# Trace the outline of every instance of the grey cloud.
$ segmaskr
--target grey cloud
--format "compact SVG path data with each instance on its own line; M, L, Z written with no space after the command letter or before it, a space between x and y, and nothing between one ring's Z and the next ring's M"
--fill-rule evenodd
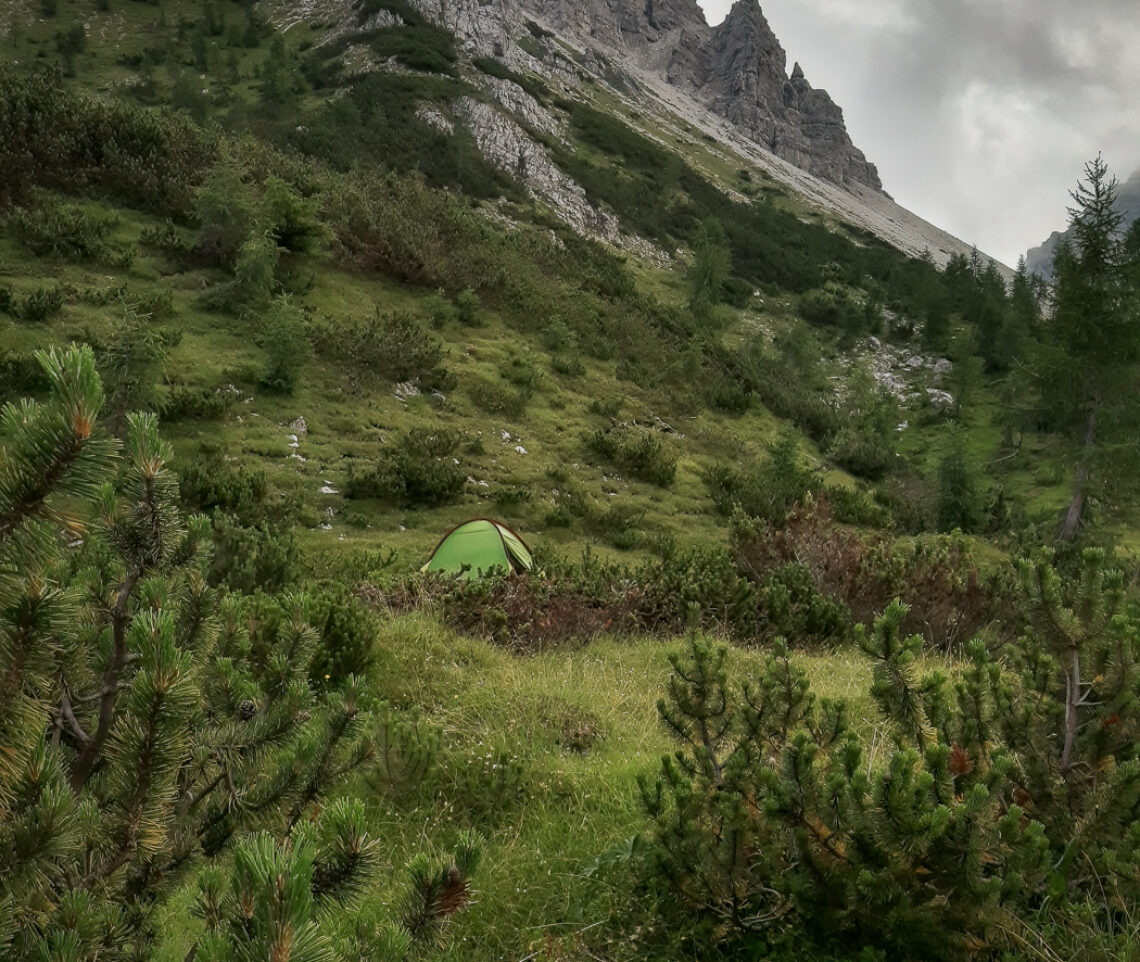
M1084 161L1101 149L1122 180L1140 163L1140 32L1140 2L1129 0L1067 0L765 0L764 11L792 60L799 60L812 84L826 87L844 109L853 138L879 166L885 185L903 204L1008 261L1064 222L1065 188L1075 184ZM730 0L703 0L710 22L720 22Z

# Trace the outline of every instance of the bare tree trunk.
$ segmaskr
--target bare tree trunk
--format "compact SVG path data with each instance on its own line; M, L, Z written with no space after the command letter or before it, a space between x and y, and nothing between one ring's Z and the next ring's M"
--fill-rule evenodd
M1088 407L1084 445L1081 460L1077 467L1072 497L1058 535L1062 541L1071 542L1075 537L1081 521L1089 475L1089 463L1096 440L1096 415L1095 406L1091 402Z
M1081 694L1079 651L1075 645L1069 648L1069 664L1066 669L1065 730L1065 740L1060 765L1062 774L1067 773L1072 766L1072 760L1078 725L1078 710Z

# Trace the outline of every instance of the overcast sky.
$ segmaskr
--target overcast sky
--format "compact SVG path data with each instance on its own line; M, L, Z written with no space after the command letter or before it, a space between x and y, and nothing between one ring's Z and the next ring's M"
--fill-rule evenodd
M1075 186L1085 162L1101 150L1111 170L1122 182L1140 166L1140 0L762 0L763 11L788 55L788 70L797 59L813 87L826 88L843 111L852 140L877 165L886 191L905 207L1012 266L1020 254L1066 224L1067 191ZM699 0L711 24L723 21L732 0Z

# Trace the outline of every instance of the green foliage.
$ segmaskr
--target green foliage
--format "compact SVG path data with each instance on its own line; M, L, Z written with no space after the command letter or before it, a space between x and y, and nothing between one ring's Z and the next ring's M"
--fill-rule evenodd
M10 292L5 299L7 303L5 310L20 319L31 323L41 323L55 316L62 310L65 300L64 290L60 286L38 287L22 295Z
M764 621L763 632L770 637L781 636L795 645L815 643L838 644L849 639L853 627L850 613L843 604L820 591L810 570L803 564L789 563L771 572L761 583L759 595Z
M303 310L283 295L273 301L261 319L261 345L266 355L265 366L260 378L260 383L269 390L285 394L293 394L302 371L309 360L312 352Z
M208 421L224 420L231 410L234 400L234 393L223 388L193 388L183 385L173 385L164 400L159 403L159 412L162 422L172 423L185 420Z
M219 509L246 524L253 524L268 518L270 512L267 503L269 488L264 471L250 469L227 460L224 449L220 445L207 443L202 445L179 472L181 498L185 507L198 511L211 511Z
M140 314L130 305L124 303L121 315L115 322L106 340L98 346L99 369L106 388L106 412L114 430L121 433L126 424L129 413L138 410L154 410L157 403L157 389L162 366L171 347L178 343L180 336L177 332L151 326L149 317Z
M459 443L459 436L450 431L425 428L414 428L386 449L374 467L363 472L351 468L346 493L351 498L377 498L405 506L432 506L453 502L462 493L467 476L452 455Z
M189 210L196 183L212 163L216 149L213 139L185 120L111 100L99 101L65 91L59 73L50 70L35 74L0 67L0 166L7 172L0 188L0 204L26 199L36 186L76 193L90 191L108 196L126 205L152 209L169 216L181 216Z
M792 507L810 493L819 489L819 479L813 472L801 465L795 435L785 430L769 447L767 460L762 465L748 465L742 469L720 462L713 463L702 472L702 478L717 510L724 516L729 516L738 508L749 516L776 522L781 521Z
M376 617L361 600L353 595L343 585L335 584L313 596L307 618L321 637L310 666L310 673L313 678L334 685L342 685L352 676L363 677L367 674L375 656L374 647L378 639L379 629Z
M117 218L90 214L77 207L42 203L32 208L18 208L7 218L7 225L23 246L36 256L76 260L102 260L112 266L124 268L130 267L134 249L109 244L106 238L117 225Z
M658 431L623 425L597 431L586 440L589 450L597 456L611 462L621 470L626 471L636 479L662 487L670 487L676 476L677 455L668 450Z
M256 874L275 843L302 822L332 783L371 757L370 720L353 689L318 700L305 681L316 634L296 615L252 649L240 598L221 599L207 584L209 524L203 517L185 518L177 507L178 490L153 416L132 415L115 484L108 483L117 445L97 436L101 390L90 348L41 355L52 391L47 402L7 405L0 414L0 658L6 683L0 688L0 730L6 750L0 772L0 850L5 866L0 892L6 920L0 948L13 962L49 958L63 946L72 958L134 959L148 953L157 909L196 860L215 857L240 830L256 826L271 833L235 852L235 871ZM342 900L352 889L350 875L367 860L359 806L334 805L316 831L323 890ZM305 894L281 877L266 878L271 896L250 910L280 921L273 895L302 908ZM84 544L75 558L62 558L58 534L82 532ZM207 868L212 906L222 904L216 873ZM271 935L269 921L240 929L252 938ZM90 526L60 506L93 508ZM286 875L299 866L279 863Z
M502 415L513 418L521 418L532 393L529 389L514 390L501 383L480 378L474 381L468 389L469 396L480 409L488 413Z
M975 469L971 463L964 434L956 426L951 426L949 447L939 464L938 477L938 520L941 531L949 531L956 528L968 533L978 531L983 521L982 493Z
M1053 311L1043 331L1034 365L1041 414L1053 425L1070 433L1082 449L1074 477L1072 497L1061 528L1062 540L1072 541L1080 526L1089 481L1100 467L1098 457L1108 445L1118 460L1127 456L1131 431L1121 432L1113 426L1127 424L1135 415L1135 363L1140 356L1140 297L1133 285L1135 269L1128 264L1120 230L1122 216L1115 204L1117 181L1108 175L1107 166L1099 156L1085 167L1085 179L1072 195L1076 205L1070 212L1071 244L1063 243L1054 255Z
M873 947L904 957L962 959L999 948L1014 924L1031 929L1045 897L1073 914L1092 908L1097 928L1110 926L1111 905L1092 907L1083 894L1093 882L1125 900L1135 897L1135 848L1129 832L1139 801L1133 727L1139 724L1133 651L1140 642L1140 626L1124 612L1121 575L1104 569L1102 553L1086 551L1078 581L1064 586L1046 555L1022 565L1024 603L1031 629L1002 663L979 641L970 642L962 672L954 679L917 671L921 639L902 635L906 607L895 601L857 641L872 663L871 696L889 727L895 747L881 765L865 765L862 746L847 728L848 707L816 700L804 673L790 662L786 645L778 640L758 677L731 682L725 653L694 637L685 655L672 655L673 672L658 711L680 746L657 777L642 782L643 801L653 824L645 855L646 876L669 919L694 914L709 920L708 937L732 947L791 924L809 941Z
M211 584L225 587L244 594L252 594L259 591L278 591L294 584L298 570L298 553L293 529L277 522L267 520L247 525L242 524L228 513L216 512L213 519L214 552L207 576Z
M864 534L836 522L828 500L807 498L779 522L758 523L737 514L733 519L734 558L742 574L761 586L788 564L802 565L809 573L818 592L849 611L856 622L868 627L893 598L901 598L908 606L903 630L920 633L929 643L947 650L956 650L1007 611L1011 586L1008 578L982 574L970 542L960 535L897 539L878 533ZM1012 636L1017 627L1006 619L1005 633Z
M899 414L897 402L885 389L878 386L868 372L860 371L850 381L842 406L839 428L828 451L829 458L842 467L857 475L872 479L880 478L894 467L896 457L897 429Z
M731 271L731 254L723 226L716 220L712 218L701 222L693 242L693 261L689 273L689 307L699 316L707 316L713 306L720 302L724 285Z
M208 262L229 266L235 262L239 251L258 220L257 199L254 189L245 182L245 173L237 163L232 160L221 164L209 171L202 184L194 194L195 217L198 223L198 250Z
M406 312L383 312L378 306L369 318L327 319L310 323L309 332L318 353L352 367L361 373L376 376L395 383L412 382L423 391L435 390L448 391L455 387L456 379L446 366L447 350L440 341L430 335L416 317Z

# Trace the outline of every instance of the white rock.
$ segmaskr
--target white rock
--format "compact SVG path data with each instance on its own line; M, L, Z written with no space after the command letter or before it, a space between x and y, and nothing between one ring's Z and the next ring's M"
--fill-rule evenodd
M337 490L327 483L320 489L320 493L327 495L335 495L339 493Z
M953 406L954 402L953 396L948 392L933 388L927 388L926 390L930 403L936 408L940 410L944 410Z
M528 451L521 445L516 445L514 449L517 453L524 456L528 454Z

